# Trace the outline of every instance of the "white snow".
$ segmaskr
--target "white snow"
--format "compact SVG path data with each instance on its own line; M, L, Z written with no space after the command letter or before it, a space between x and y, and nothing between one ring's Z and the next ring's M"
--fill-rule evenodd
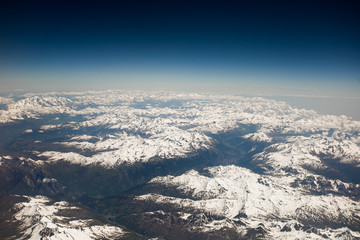
M171 159L186 157L202 150L211 150L218 143L212 136L238 129L245 129L240 135L244 141L250 141L269 145L253 157L252 162L263 168L266 174L260 175L242 167L230 166L208 167L206 176L194 170L179 176L166 176L152 179L151 183L173 187L195 199L150 194L137 197L138 200L153 201L159 204L166 203L199 209L226 217L226 220L234 220L239 213L248 215L246 225L256 227L263 222L274 239L300 238L305 239L321 238L320 233L328 235L330 239L345 238L349 235L358 237L359 233L346 228L336 229L323 229L317 234L294 229L288 233L280 231L285 224L277 219L292 219L297 223L296 218L309 219L319 216L325 216L334 221L359 216L360 207L358 202L346 197L329 194L323 195L312 195L305 188L293 188L289 186L296 179L305 179L309 176L314 177L314 185L318 187L316 181L325 178L309 171L308 167L316 169L326 169L322 156L334 159L340 163L360 168L360 122L344 116L320 115L314 111L294 108L283 102L256 97L244 97L224 95L192 94L168 92L114 91L99 91L35 94L24 94L18 101L11 98L0 98L0 103L7 106L0 111L0 123L8 123L30 119L34 120L48 117L41 127L23 130L28 134L39 132L45 137L40 140L46 143L47 134L66 132L65 140L54 144L64 146L65 151L38 151L34 149L33 154L46 159L45 161L64 161L84 165L96 164L105 167L116 167L125 163L145 162L160 158ZM84 237L106 236L107 232L117 232L112 226L89 226L86 220L75 220L69 225L63 225L53 217L62 205L54 206L46 205L48 200L38 197L19 205L18 219L24 222L26 236L35 235L45 228L56 229L56 239L65 239L73 235L77 239ZM335 193L340 183L347 188L352 188L348 183L337 180L328 180ZM215 228L228 223L220 221L208 223L207 228ZM12 157L1 156L0 163ZM68 122L61 122L64 116L70 118ZM297 174L288 173L289 167ZM56 181L54 178L43 181Z
M317 218L320 222L327 220L337 222L341 222L345 219L360 218L360 205L358 201L343 196L325 195L315 195L305 194L302 190L289 187L287 181L283 181L282 177L266 176L260 175L242 167L232 166L207 167L207 176L201 175L198 171L192 170L180 176L173 176L157 177L151 180L150 183L163 185L167 187L174 188L198 200L193 200L189 198L181 198L159 195L161 194L148 194L135 197L140 201L151 201L160 205L166 203L182 208L187 208L200 209L206 212L225 217L230 220L234 220L240 214L248 217L240 219L249 226L257 227L260 222L267 228L271 229L270 233L274 239L294 239L295 236L302 236L305 238L323 238L317 234L309 233L302 230L294 230L290 232L281 232L280 229L285 225L278 219L288 219L313 220ZM334 237L335 232L341 233L350 229L341 230L328 228L322 232ZM351 231L352 236L358 236L360 232ZM207 229L213 229L211 224L202 226Z
M43 132L68 128L85 131L91 127L102 127L114 133L110 136L82 134L78 135L70 135L68 141L60 142L60 144L94 152L93 157L83 157L80 152L73 153L69 156L62 153L44 152L41 156L49 156L53 160L59 160L72 161L83 164L97 164L108 166L139 161L147 161L155 157L167 158L184 157L191 153L201 149L210 149L215 142L208 133L216 134L237 128L239 124L256 126L253 132L246 133L243 137L252 141L275 143L274 148L299 148L306 152L287 156L283 150L281 154L265 156L273 161L275 167L281 167L283 161L286 165L292 161L298 162L294 165L299 165L298 159L306 159L317 162L312 153L332 154L340 158L343 163L360 164L360 123L344 116L320 115L313 111L291 108L287 103L256 97L245 97L221 95L195 94L188 94L165 92L117 91L91 91L89 92L74 92L64 93L28 94L16 102L9 102L6 110L0 110L0 122L9 122L29 118L40 118L48 114L64 114L70 116L82 116L82 120L43 125L36 131ZM272 134L285 136L283 142L277 146ZM54 118L55 122L60 118Z
M48 198L41 196L37 196L35 197L27 197L30 201L18 203L14 206L16 213L14 216L16 220L21 221L22 237L19 239L29 239L33 240L42 239L56 240L79 239L97 239L101 238L110 239L118 237L124 234L124 230L118 227L106 225L101 226L92 224L92 219L78 220L71 220L71 218L58 215L58 212L66 210L77 209L66 202L56 202L50 205ZM53 232L51 236L47 235L43 239L42 232L47 231Z

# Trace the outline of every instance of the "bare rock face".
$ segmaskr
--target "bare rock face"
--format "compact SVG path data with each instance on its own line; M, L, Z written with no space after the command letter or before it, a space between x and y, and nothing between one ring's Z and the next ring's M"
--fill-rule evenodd
M43 167L32 160L15 158L16 159L6 159L6 161L3 161L0 168L0 188L3 194L24 194L33 195L35 194L52 195L58 194L61 190L61 186L56 179L50 177L50 175L44 171Z

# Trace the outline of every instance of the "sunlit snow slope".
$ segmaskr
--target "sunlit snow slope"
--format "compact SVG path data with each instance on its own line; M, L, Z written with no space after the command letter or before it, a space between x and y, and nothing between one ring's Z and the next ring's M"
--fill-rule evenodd
M360 237L360 174L360 123L345 116L321 115L311 110L291 108L287 103L257 97L159 92L122 91L92 91L88 92L57 92L38 94L32 93L4 96L0 98L1 109L0 114L0 191L2 196L23 195L12 207L11 221L19 223L16 237L37 239L43 236L53 239L89 238L96 239L161 237L171 239L197 238L202 239L247 239L251 238L280 239L310 238L355 239ZM92 213L93 221L74 216L59 217L57 213L74 209L72 203Z

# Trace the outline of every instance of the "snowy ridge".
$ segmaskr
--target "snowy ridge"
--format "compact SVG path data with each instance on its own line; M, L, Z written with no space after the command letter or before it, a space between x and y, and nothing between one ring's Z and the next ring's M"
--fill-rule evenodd
M284 142L273 144L268 147L262 152L254 156L253 161L262 166L269 173L280 175L288 175L287 171L289 167L301 173L313 175L303 168L309 166L314 169L325 169L326 167L321 159L321 155L324 155L333 159L339 159L339 163L352 164L356 167L360 168L360 149L357 144L349 140L337 140L331 137L324 136L321 134L315 134L309 137L300 136L288 137L286 141Z
M188 154L198 150L211 148L215 141L208 135L229 131L243 125L251 125L256 126L254 132L244 134L244 138L254 141L273 143L280 141L285 144L298 144L300 148L308 148L307 152L303 154L303 158L313 160L314 153L332 154L344 163L359 164L360 122L352 120L344 116L326 116L320 115L313 111L293 108L282 102L256 97L251 98L235 96L199 94L187 94L162 92L120 91L92 91L88 92L58 93L49 93L41 95L29 94L24 98L7 105L7 110L0 110L0 122L9 122L26 118L40 118L49 114L63 114L73 117L80 117L84 119L69 122L44 125L37 130L41 132L70 129L78 131L80 136L90 128L104 128L112 132L110 137L99 132L92 135L88 140L84 139L76 140L77 135L69 135L67 140L60 142L60 144L94 152L92 157L85 157L79 152L67 153L43 152L40 156L46 156L54 160L62 160L71 161L85 165L94 163L106 166L142 161L147 161L155 157L167 158L184 157ZM273 136L283 136L280 140ZM281 148L277 144L273 148ZM283 158L279 155L279 162ZM312 150L311 145L315 146Z
M280 217L292 217L296 210L306 207L314 208L310 212L320 211L329 213L324 215L330 216L334 213L349 214L348 218L354 212L360 211L360 205L353 200L334 196L322 196L304 195L296 189L290 187L286 187L286 183L281 185L281 178L265 177L254 173L247 169L234 166L221 166L207 169L212 177L203 176L194 170L177 177L168 176L166 177L158 177L152 180L151 183L159 183L172 186L201 200L194 202L195 206L205 206L210 200L210 205L205 209L211 209L217 214L224 214L230 218L237 216L240 213L245 213L248 217L263 216L269 217L276 215ZM211 203L214 199L219 202L212 207ZM231 204L231 200L235 200L238 205ZM326 206L323 210L322 206ZM331 218L338 218L334 216Z
M289 228L285 231L280 231L287 224L278 219L295 219L294 222L301 225L301 222L313 221L321 223L329 221L339 224L360 226L360 204L356 201L341 196L325 195L321 196L304 194L302 190L295 189L287 186L287 182L277 177L265 177L254 173L247 169L234 166L207 167L207 177L193 170L176 177L172 176L158 177L151 180L150 184L158 184L177 189L197 200L164 196L157 194L149 194L136 197L140 201L150 201L160 205L169 204L186 209L188 208L201 209L212 214L225 217L230 221L235 221L240 218L247 226L258 227L259 223L264 224L266 229L276 238L286 239L295 237L296 235L323 239L322 235L332 238L344 232L350 232L353 237L360 237L360 232L355 232L345 227L338 229L325 228L317 233L308 233L300 229ZM212 224L202 226L208 230L212 229ZM238 231L244 231L243 227L239 227ZM346 237L339 237L339 239L346 239Z
M126 233L124 230L118 227L106 225L96 225L92 219L79 219L75 212L72 216L63 216L59 215L59 212L71 211L70 212L78 210L78 208L73 206L66 202L56 202L49 206L49 199L41 196L36 197L26 197L30 200L27 202L17 203L14 207L16 213L14 216L17 221L21 221L22 237L19 239L47 239L51 240L80 239L112 239L121 237Z
M206 149L210 147L210 138L197 132L186 132L182 130L174 128L168 128L163 132L158 133L147 138L144 138L139 135L130 135L125 132L109 136L108 135L106 140L99 140L98 142L94 143L83 141L74 141L63 143L63 145L72 146L83 150L86 149L101 152L90 157L86 157L76 153L62 153L51 151L44 152L38 155L48 157L51 161L63 160L79 164L86 165L95 163L105 166L110 166L125 163L129 163L141 161L147 161L152 158L157 156L163 158L171 158L185 156L190 153L199 149Z
M7 97L1 97L0 95L0 104L6 104L4 105L11 104L15 101L11 98Z
M7 110L0 110L0 123L11 122L18 120L22 120L26 118L38 118L42 115L46 114L65 113L71 109L67 105L71 104L71 100L66 98L61 97L41 96L34 96L28 98L22 99L16 102L10 102L7 106Z
M242 236L246 236L248 229L254 229L270 239L324 239L352 239L360 236L359 228L360 224L360 185L353 173L360 169L360 123L344 116L321 115L311 110L293 108L283 102L257 97L250 97L164 92L117 91L77 92L37 94L26 94L17 98L8 97L0 100L4 106L0 112L0 123L16 123L21 127L19 141L12 143L12 149L24 148L16 154L29 154L23 157L39 166L51 166L56 162L62 161L82 165L80 170L88 170L84 166L94 165L103 168L99 171L109 172L124 167L126 173L127 164L144 167L146 162L162 160L153 165L160 164L192 156L189 161L197 161L196 154L203 151L214 155L213 163L219 166L181 172L179 176L168 175L154 178L146 185L164 191L154 192L142 192L133 199L150 207L142 216L161 220L174 217L164 209L177 209L176 215L184 225L203 231L221 230L225 227L236 230ZM38 238L46 236L50 239L83 238L115 238L125 233L122 229L86 219L60 215L69 210L76 211L80 210L63 201L51 204L50 200L42 197L29 198L29 202L17 204L15 218L22 223L24 238ZM4 153L0 158L0 167L6 161L19 158ZM58 181L50 176L42 179L45 184ZM152 210L151 206L164 206L168 207ZM229 151L228 155L217 154L223 151Z

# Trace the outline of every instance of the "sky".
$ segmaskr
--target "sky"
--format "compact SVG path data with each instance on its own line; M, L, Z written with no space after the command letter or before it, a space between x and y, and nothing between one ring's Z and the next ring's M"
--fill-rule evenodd
M200 91L255 95L304 96L318 97L349 98L360 98L360 5L353 1L180 1L173 0L161 1L57 1L0 1L0 87L2 91L12 91L27 90L35 91L58 90L117 89L134 89Z

